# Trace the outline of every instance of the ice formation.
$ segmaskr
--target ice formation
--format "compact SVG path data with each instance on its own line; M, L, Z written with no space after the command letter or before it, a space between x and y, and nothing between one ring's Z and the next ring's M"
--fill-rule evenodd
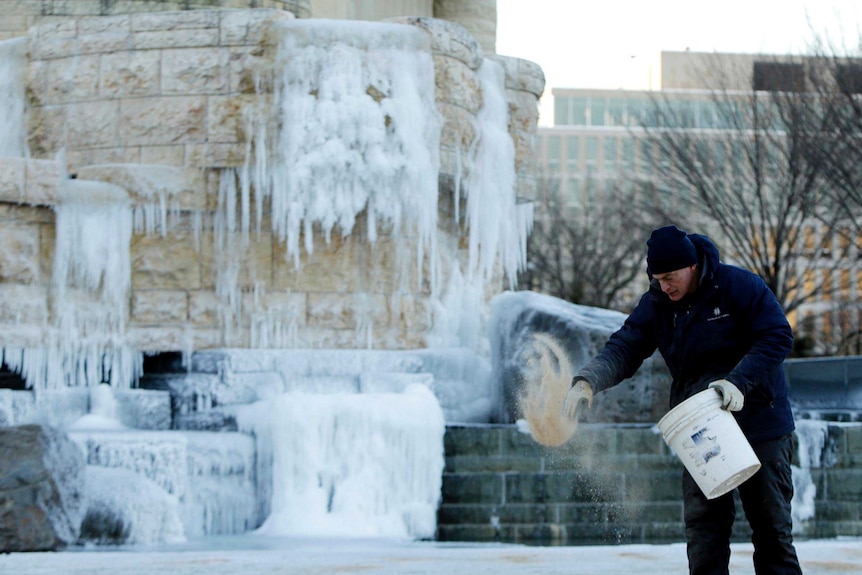
M803 521L813 518L815 514L815 503L817 488L810 470L822 467L822 457L828 436L828 422L816 420L801 420L796 422L796 436L798 440L798 450L799 466L792 465L794 493L791 505L794 528L800 527Z
M316 535L357 537L432 538L436 528L436 512L442 482L444 418L434 395L422 385L412 385L402 393L346 394L285 394L273 400L242 408L239 425L259 438L258 448L270 446L272 461L272 511L258 532L269 535ZM267 458L265 451L258 456Z
M254 134L254 153L241 173L240 227L250 222L247 195L250 187L272 201L272 228L286 244L288 255L300 266L300 236L304 237L304 250L313 253L313 226L318 225L328 239L335 229L346 236L352 233L359 213L367 209L366 236L373 244L382 228L419 235L417 261L422 262L426 250L433 250L436 233L438 156L441 121L434 103L434 70L426 35L414 27L383 23L310 20L282 22L276 73L275 104L279 129L274 135L268 118L251 117L249 131Z

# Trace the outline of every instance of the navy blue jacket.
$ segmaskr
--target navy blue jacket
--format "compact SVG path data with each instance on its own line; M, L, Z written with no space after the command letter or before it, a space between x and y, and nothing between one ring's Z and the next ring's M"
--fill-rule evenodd
M672 302L654 281L620 329L612 335L603 350L577 374L590 383L595 393L606 389L633 375L644 361L658 348L673 378L670 396L670 407L707 388L709 382L724 378L735 384L744 393L744 408L734 414L744 433L751 443L777 438L794 430L794 425L782 363L792 349L793 335L779 302L760 277L744 269L720 263L718 249L709 238L696 234L689 234L697 250L700 275L698 289L678 302Z

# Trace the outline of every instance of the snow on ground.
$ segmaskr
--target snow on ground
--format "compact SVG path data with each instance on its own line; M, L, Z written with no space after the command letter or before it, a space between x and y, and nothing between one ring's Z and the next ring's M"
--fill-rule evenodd
M180 545L155 548L136 547L117 550L92 550L51 553L16 553L0 556L0 572L21 575L84 575L110 573L129 575L215 575L240 573L306 575L352 574L377 575L443 574L448 575L517 575L625 574L686 573L685 544L557 547L535 547L519 545L424 542L317 538L267 538L256 534L230 537L208 538ZM862 538L797 541L797 549L805 575L829 575L862 573ZM734 544L730 567L733 575L753 575L750 544Z

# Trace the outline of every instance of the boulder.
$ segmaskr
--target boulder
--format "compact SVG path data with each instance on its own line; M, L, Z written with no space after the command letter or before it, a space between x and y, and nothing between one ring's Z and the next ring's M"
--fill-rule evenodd
M535 358L544 349L551 351L547 360L553 367L552 374L564 380L562 395L544 398L555 403L547 408L558 411L572 376L601 350L612 333L621 327L626 318L624 313L593 307L573 304L551 296L528 291L509 292L496 295L491 302L493 320L490 328L493 377L498 390L496 422L511 423L523 417L521 400L528 390L524 387L534 381L534 366L543 364ZM595 397L591 409L581 413L580 421L592 423L656 423L668 410L671 377L661 356L656 353L645 361L633 377ZM537 345L537 341L552 342L551 349L543 344Z
M25 425L0 428L0 552L41 551L57 550L77 541L85 510L85 463L83 453L69 437L57 428L38 425Z

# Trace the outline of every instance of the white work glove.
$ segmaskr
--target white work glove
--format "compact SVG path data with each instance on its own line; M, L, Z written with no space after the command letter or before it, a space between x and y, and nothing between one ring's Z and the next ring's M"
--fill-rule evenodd
M591 387L585 379L579 379L577 378L573 380L571 388L567 393L564 400L562 412L564 416L572 420L577 420L582 404L586 403L587 408L591 407L593 392Z
M744 397L741 391L731 382L725 379L722 379L711 382L708 387L717 390L721 396L722 400L722 409L730 411L738 411L742 409L744 401Z

